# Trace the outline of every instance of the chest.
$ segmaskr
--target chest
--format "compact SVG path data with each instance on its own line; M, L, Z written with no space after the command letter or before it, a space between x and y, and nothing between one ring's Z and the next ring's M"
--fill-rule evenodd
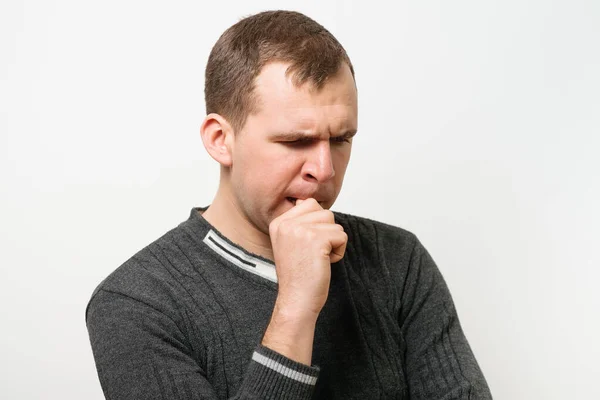
M313 364L319 366L321 370L313 399L407 399L403 363L403 343L391 300L375 292L359 279L354 279L345 271L338 271L332 277L328 299L317 322L313 348ZM264 331L269 321L277 293L258 293L238 299L234 305L224 301L214 311L211 342L204 360L208 377L222 399L233 396L244 378L244 374L255 347L261 340Z
M391 304L386 298L374 297L374 292L362 284L355 282L342 274L342 278L332 281L331 296L323 310L315 332L315 339L313 355L313 362L321 367L321 371L313 399L407 399L407 393L403 367L403 342L393 309L386 308Z

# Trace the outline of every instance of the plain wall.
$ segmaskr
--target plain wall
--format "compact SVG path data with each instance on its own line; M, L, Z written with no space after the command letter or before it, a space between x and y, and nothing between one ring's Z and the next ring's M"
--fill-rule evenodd
M209 51L221 32L244 16L267 9L286 8L304 12L326 26L346 48L354 63L359 92L359 130L342 192L333 209L381 220L414 231L431 253L451 289L463 327L496 399L600 399L598 358L600 354L599 279L600 63L600 1L517 1L239 1L6 1L0 4L0 240L1 246L0 305L1 317L0 397L4 399L103 399L84 322L84 307L97 284L131 255L185 219L193 206L209 205L218 185L218 165L205 152L198 131L204 115L203 74Z

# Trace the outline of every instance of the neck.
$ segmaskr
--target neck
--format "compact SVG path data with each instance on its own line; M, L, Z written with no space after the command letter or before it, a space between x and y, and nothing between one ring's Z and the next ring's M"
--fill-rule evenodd
M256 228L247 218L239 208L229 191L220 186L212 203L202 215L205 219L223 235L249 252L259 255L272 261L274 260L270 237L266 234Z

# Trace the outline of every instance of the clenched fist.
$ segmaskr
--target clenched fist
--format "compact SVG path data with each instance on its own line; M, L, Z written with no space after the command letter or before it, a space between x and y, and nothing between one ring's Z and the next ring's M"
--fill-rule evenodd
M269 228L279 286L278 300L279 304L300 313L304 312L318 315L325 303L328 293L331 274L331 264L341 260L344 254L348 238L341 225L335 223L334 215L331 211L323 209L315 199L310 198L306 200L297 200L294 207L272 221Z
M331 264L340 260L344 255L348 238L341 225L335 224L333 212L322 208L315 199L297 200L294 207L272 221L269 228L279 286L278 293L271 319L263 337L262 344L294 360L311 365L312 349L317 318L327 299L331 275Z

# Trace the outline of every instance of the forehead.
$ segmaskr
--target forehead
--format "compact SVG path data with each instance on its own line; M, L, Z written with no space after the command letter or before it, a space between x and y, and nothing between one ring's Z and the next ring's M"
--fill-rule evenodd
M355 83L349 68L346 64L342 64L337 74L329 77L326 83L318 90L309 82L299 87L295 86L290 76L285 76L289 64L274 62L266 65L256 79L255 84L255 92L258 104L258 110L252 117L263 123L276 127L287 128L310 129L322 129L335 130L356 129L357 119L357 95Z

